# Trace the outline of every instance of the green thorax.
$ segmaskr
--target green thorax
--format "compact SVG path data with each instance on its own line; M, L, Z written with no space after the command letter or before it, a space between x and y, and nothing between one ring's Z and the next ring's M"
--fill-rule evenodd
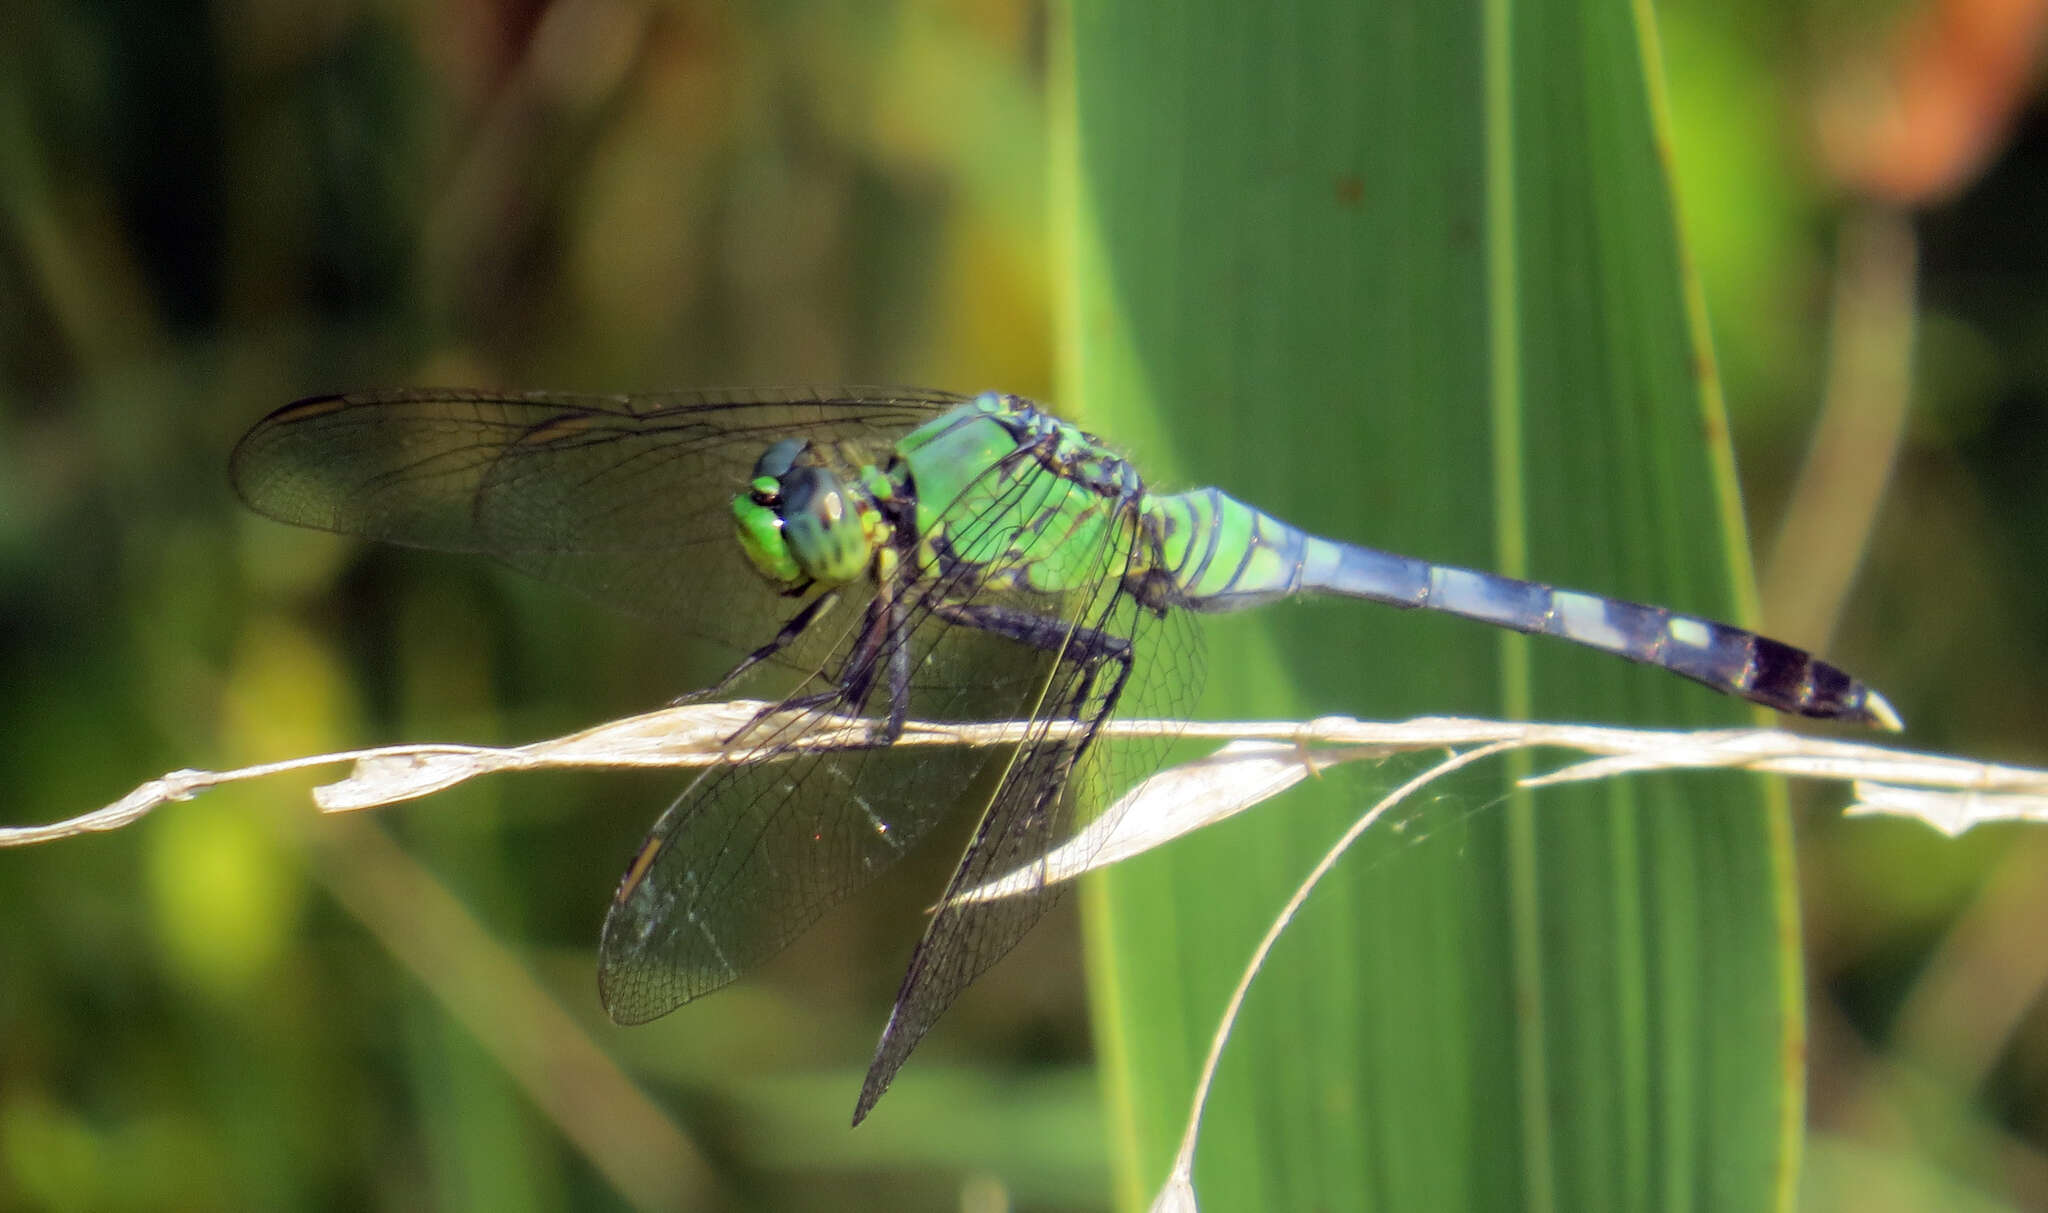
M1015 397L985 393L906 435L896 446L902 472L895 478L915 492L920 563L933 572L965 562L987 571L980 584L1053 595L1085 590L1127 575L1138 538L1142 485L1124 460L1085 432Z

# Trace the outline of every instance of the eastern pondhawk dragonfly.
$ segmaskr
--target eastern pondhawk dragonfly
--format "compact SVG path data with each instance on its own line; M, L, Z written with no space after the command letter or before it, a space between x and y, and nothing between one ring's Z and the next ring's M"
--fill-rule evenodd
M747 655L701 697L765 678L777 703L730 739L737 762L706 768L661 815L620 882L602 930L599 973L603 1004L618 1023L644 1023L729 982L782 947L971 798L983 813L913 956L855 1108L858 1124L937 1017L1049 909L1060 886L991 901L953 896L1039 860L1080 828L1079 804L1100 805L1158 763L1158 747L1090 744L1111 712L1137 702L1158 716L1184 716L1201 670L1192 614L1238 610L1301 594L1334 595L1449 613L1601 649L1783 712L1897 729L1900 719L1875 690L1801 650L1721 622L1317 538L1212 488L1158 495L1109 446L1031 402L1012 395L856 388L592 396L419 389L305 399L265 417L234 448L230 475L248 505L280 521L428 548L480 553L632 611L664 616ZM888 744L910 719L1031 722L1010 749L892 751ZM815 722L855 716L879 723L878 745L834 752L796 744Z

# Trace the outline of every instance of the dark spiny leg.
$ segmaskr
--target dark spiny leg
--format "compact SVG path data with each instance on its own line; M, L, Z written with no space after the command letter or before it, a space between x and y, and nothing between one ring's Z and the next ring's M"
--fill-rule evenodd
M1104 702L1113 705L1120 700L1132 671L1133 665L1127 643L1121 652L1107 656L1103 661L1099 662L1089 671L1087 683L1082 687L1082 702L1086 703L1093 690L1093 684L1104 665L1113 663L1117 670L1113 686L1104 698ZM1099 728L1101 713L1097 720Z
M1113 665L1117 671L1115 681L1103 701L1112 705L1120 698L1132 668L1129 642L1123 642L1105 651L1100 651L1081 658L1085 663L1081 677L1070 698L1079 713L1086 715L1085 705L1095 699L1095 685L1104 669Z
M932 605L933 613L950 622L973 627L1044 651L1065 654L1065 659L1078 662L1094 662L1106 659L1119 659L1128 663L1130 645L1127 639L1098 629L1075 625L1066 620L997 604L961 604L938 602Z
M934 612L950 622L970 626L1049 652L1060 654L1061 659L1082 666L1081 680L1071 698L1075 704L1085 704L1094 696L1094 684L1105 665L1114 664L1119 670L1108 701L1112 703L1120 696L1131 671L1131 648L1128 639L1096 628L1074 625L1065 620L996 604L941 604L934 605Z
M908 611L899 602L891 613L894 617L890 625L889 690L890 711L882 740L886 744L892 744L901 736L907 722L910 708L910 684L912 669L910 638L907 633Z
M835 589L823 594L808 604L786 623L772 640L749 654L711 686L681 696L672 701L671 706L700 702L722 694L743 675L760 663L770 658L797 640L838 601L840 593Z
M843 665L838 680L838 695L851 710L860 711L872 693L884 649L892 636L896 613L886 586L868 604L867 616L862 625L859 639Z
M840 674L830 688L812 693L792 696L762 709L744 726L727 739L728 744L747 733L768 718L785 713L806 713L823 708L858 711L872 685L881 640L886 633L875 626L885 611L880 597L869 600L866 609L867 620L862 624L859 637L842 666Z

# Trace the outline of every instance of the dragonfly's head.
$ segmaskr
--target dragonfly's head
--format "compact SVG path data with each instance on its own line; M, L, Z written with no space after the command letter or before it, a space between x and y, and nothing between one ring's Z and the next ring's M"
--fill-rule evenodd
M733 502L736 536L748 560L764 578L782 590L799 590L814 582L830 586L851 582L866 572L874 555L879 512L871 496L858 482L849 483L822 462L805 439L786 439L768 448L757 461L747 490L736 495Z

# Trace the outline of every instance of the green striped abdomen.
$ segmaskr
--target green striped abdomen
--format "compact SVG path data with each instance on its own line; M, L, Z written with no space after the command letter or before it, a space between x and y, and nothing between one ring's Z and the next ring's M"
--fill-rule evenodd
M1157 531L1162 565L1188 608L1213 613L1247 609L1301 592L1330 588L1346 546L1318 538L1210 487L1178 494L1146 497L1142 509Z

